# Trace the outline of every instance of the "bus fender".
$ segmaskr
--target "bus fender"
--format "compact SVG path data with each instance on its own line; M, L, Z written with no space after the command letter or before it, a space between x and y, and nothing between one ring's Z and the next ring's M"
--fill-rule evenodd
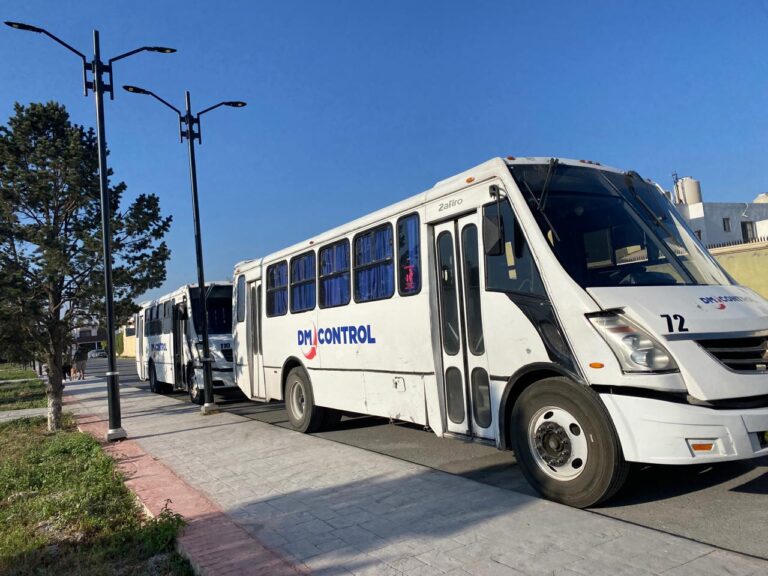
M309 372L303 362L295 356L292 356L287 358L283 365L281 373L281 400L285 400L285 388L287 377L291 370L297 367L302 367L309 378Z
M582 378L558 364L550 362L535 362L520 368L508 379L501 397L498 410L499 434L498 448L502 450L511 450L513 445L509 420L516 401L524 389L540 380L551 377L564 377L581 384L586 385Z

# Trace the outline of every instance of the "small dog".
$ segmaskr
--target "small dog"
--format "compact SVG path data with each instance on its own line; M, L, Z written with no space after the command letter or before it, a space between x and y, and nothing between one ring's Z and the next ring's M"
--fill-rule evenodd
M63 375L65 380L70 379L68 380L72 380L75 378L73 377L74 367L70 364L63 364L62 369Z

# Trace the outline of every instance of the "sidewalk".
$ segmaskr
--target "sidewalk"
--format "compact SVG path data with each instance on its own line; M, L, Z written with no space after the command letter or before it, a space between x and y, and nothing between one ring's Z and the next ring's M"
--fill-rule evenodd
M47 406L42 408L35 408L14 410L0 411L0 423L3 423L14 420L24 418L40 416L47 416L48 412Z
M424 467L225 413L203 418L196 406L127 386L121 390L123 425L133 443L170 469L248 535L253 545L246 546L236 530L222 531L218 520L190 523L207 529L207 534L195 540L190 551L206 560L198 565L208 574L272 574L271 568L264 566L264 546L299 572L318 574L394 575L427 576L438 574L483 576L557 574L565 576L588 575L768 575L768 562L724 551L698 543L436 471ZM68 410L106 417L106 393L104 380L67 385ZM151 497L175 499L174 486L159 481ZM234 551L249 569L236 570L227 560ZM246 557L252 551L250 565Z

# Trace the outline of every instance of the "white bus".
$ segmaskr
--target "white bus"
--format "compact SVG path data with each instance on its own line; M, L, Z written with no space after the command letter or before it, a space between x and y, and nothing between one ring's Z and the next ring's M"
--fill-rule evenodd
M548 498L582 508L609 498L623 484L630 462L670 464L709 463L768 455L768 302L746 287L737 285L700 244L666 198L634 172L624 172L586 161L510 157L495 159L439 183L426 192L265 257L240 263L235 269L234 351L236 384L253 400L284 400L292 427L308 433L335 422L341 410L387 417L430 427L436 434L493 443L500 449L513 451L529 483Z
M136 338L136 367L140 380L149 380L151 391L159 393L180 390L188 391L192 401L198 405L204 402L204 383L201 359L203 354L201 327L202 317L199 299L200 295L196 283L184 286L155 300L140 304L140 310L135 316ZM206 282L208 317L209 345L212 359L212 383L216 392L235 388L233 369L232 329L232 282Z

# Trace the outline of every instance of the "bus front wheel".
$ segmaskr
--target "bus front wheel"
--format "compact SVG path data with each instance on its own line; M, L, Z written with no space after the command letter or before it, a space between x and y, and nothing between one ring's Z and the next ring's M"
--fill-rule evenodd
M608 413L597 394L590 388L567 379L557 377L542 380L528 387L522 392L513 409L511 423L516 457L525 477L534 488L547 498L567 505L582 508L594 505L611 497L624 484L629 468L623 457L619 440Z
M291 370L288 375L285 388L285 401L288 417L291 425L295 430L305 433L311 433L319 430L324 423L325 410L315 404L311 384L304 368L296 367Z
M188 390L191 402L197 405L203 405L204 401L204 391L197 386L194 367L190 364L187 368L187 382Z

